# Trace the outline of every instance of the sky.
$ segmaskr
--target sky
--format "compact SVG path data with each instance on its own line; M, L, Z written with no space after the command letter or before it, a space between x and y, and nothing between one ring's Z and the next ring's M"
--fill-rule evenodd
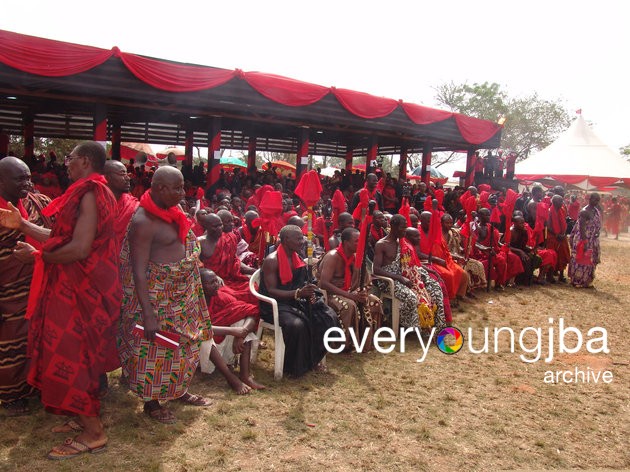
M230 69L272 73L326 86L334 86L436 107L434 87L447 82L462 83L498 82L511 97L536 93L543 99L560 100L572 114L579 108L603 141L614 149L630 144L628 72L630 2L625 0L573 1L558 0L500 1L491 0L459 1L389 0L385 1L321 0L313 2L289 0L182 1L109 0L102 2L31 0L7 4L0 17L0 29L109 49L116 45L124 52Z

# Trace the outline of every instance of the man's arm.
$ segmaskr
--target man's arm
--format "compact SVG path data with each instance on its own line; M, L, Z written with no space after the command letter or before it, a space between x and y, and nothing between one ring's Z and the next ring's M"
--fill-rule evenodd
M261 268L262 276L269 294L272 298L284 300L289 300L299 298L307 298L313 295L315 287L314 285L310 284L295 290L283 290L278 288L280 284L279 277L277 256L277 252L266 258L265 259Z
M145 339L152 341L155 339L155 333L159 329L156 317L152 306L149 299L148 286L146 271L150 260L151 248L155 233L155 229L152 222L143 215L136 213L133 218L129 232L130 257L132 268L136 294L141 307L144 326Z
M383 269L382 269L384 253L385 253L385 244L381 242L378 242L375 247L375 251L373 265L373 271L374 275L388 277L398 281L404 285L409 285L410 283L409 279L406 278L401 275L392 273Z
M10 229L16 229L20 231L24 234L40 242L43 242L47 240L50 234L50 229L38 226L32 223L27 220L23 219L18 209L10 202L8 202L9 209L0 209L0 225Z
M319 286L326 291L329 295L333 294L348 298L356 302L360 302L364 300L358 300L357 294L355 293L348 292L338 287L332 283L335 271L343 262L336 256L336 250L334 254L330 252L325 255L321 263L320 270L320 275Z
M67 244L51 252L43 252L42 257L43 261L50 263L67 264L87 258L91 252L92 244L96 236L98 222L96 198L93 192L88 192L82 198L80 203L77 221L73 233L71 241Z

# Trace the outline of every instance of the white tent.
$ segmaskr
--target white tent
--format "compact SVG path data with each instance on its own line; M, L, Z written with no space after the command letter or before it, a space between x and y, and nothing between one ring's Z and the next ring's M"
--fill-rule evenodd
M559 182L576 185L585 188L600 187L610 185L622 180L628 185L630 181L630 164L601 140L579 115L569 128L556 139L551 145L529 158L516 164L516 177L523 180L531 180L552 179Z

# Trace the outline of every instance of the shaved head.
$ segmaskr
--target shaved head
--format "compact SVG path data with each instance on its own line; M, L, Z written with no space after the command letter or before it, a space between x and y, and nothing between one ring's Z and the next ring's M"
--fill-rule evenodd
M151 185L152 187L163 184L169 185L173 185L183 179L181 172L177 168L169 166L165 166L157 169L153 176Z
M29 169L25 162L18 158L13 156L8 156L0 159L0 176L4 175L8 172L12 172L18 169Z
M122 162L115 160L107 160L104 165L103 170L103 174L107 176L108 175L115 172L123 170L126 174L127 171L125 166Z

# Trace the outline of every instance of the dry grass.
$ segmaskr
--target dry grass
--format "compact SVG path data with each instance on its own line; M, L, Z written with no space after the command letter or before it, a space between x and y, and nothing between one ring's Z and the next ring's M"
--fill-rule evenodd
M483 326L511 326L517 333L526 326L548 327L548 317L564 317L568 324L579 327L584 333L593 325L607 328L610 354L593 356L585 352L557 357L551 364L525 364L501 342L499 354L473 355L465 349L453 356L443 355L433 347L424 363L416 363L420 350L416 341L406 353L328 356L329 374L311 374L299 380L272 381L272 350L263 351L254 373L271 389L240 398L229 391L222 377L197 375L190 391L211 397L215 404L209 409L172 405L181 422L173 426L158 425L142 414L139 400L119 388L114 375L112 392L103 405L111 446L106 454L83 457L53 466L55 470L201 471L219 467L224 470L459 470L606 468L630 468L630 454L628 450L630 394L630 357L624 342L630 330L630 240L626 235L621 241L603 240L603 264L598 268L597 290L578 290L565 286L539 287L527 290L509 289L501 294L482 294L481 299L455 315L455 325L464 331L470 326L479 334ZM54 443L64 439L47 431L60 420L39 410L27 419L3 419L0 434L0 470L50 471L51 467L44 455ZM610 384L544 384L545 370L569 370L575 367L612 370L615 380Z

